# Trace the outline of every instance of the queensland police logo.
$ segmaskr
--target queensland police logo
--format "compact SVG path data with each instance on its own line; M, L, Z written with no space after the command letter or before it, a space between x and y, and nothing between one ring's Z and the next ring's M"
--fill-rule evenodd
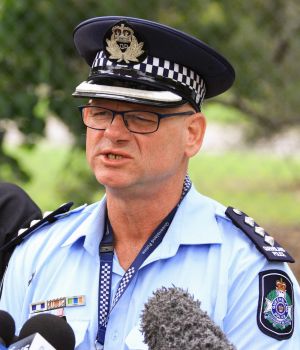
M286 293L286 283L281 279L276 281L276 288L269 293L265 299L264 308L263 312L265 319L271 323L274 328L278 329L283 330L292 324L292 304L290 296Z
M293 321L294 317L293 312L293 288L292 283L287 275L283 271L277 270L270 270L260 273L260 298L258 312L258 327L266 334L279 340L289 338L293 332Z
M105 39L106 45L105 49L108 57L111 60L115 60L119 63L124 62L128 64L133 62L136 63L141 62L145 56L144 43L143 41L139 42L137 36L133 29L125 22L120 22L111 28L111 29L107 34ZM111 38L107 38L108 35Z

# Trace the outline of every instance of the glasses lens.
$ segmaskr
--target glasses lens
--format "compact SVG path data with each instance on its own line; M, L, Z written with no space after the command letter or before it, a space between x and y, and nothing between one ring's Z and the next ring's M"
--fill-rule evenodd
M105 108L92 106L85 106L82 111L82 115L84 124L89 127L92 128L100 130L105 130L110 125L113 115L113 113Z
M150 133L156 131L158 126L158 115L154 113L145 111L129 111L124 114L124 120L126 125L129 130L133 132L144 133Z

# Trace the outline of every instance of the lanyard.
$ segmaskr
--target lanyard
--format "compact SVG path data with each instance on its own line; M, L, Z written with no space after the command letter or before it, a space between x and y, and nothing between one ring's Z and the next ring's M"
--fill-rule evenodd
M181 198L178 203L154 231L148 239L137 256L120 281L116 292L112 302L110 301L113 263L114 250L113 245L113 230L107 217L106 231L99 246L100 264L99 287L98 316L98 329L96 341L96 349L103 349L105 338L106 329L110 313L113 309L125 291L138 270L143 263L152 252L156 249L163 239L172 221L181 202L191 187L191 182L188 176L185 177Z

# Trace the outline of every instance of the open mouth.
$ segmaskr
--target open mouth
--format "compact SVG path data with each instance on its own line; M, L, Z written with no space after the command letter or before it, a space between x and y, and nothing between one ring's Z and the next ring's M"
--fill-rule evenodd
M117 160L122 159L123 157L123 156L115 154L110 153L106 155L108 159Z

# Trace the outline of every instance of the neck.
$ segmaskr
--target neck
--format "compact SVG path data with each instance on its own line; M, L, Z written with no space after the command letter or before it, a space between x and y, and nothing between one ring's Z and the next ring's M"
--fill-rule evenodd
M127 269L136 256L155 229L176 205L180 199L182 191L183 181L183 177L174 182L169 182L155 188L151 187L149 191L142 190L140 194L136 191L133 193L120 193L120 191L111 191L107 190L107 204L108 216L114 232L114 245L120 263L123 268Z

